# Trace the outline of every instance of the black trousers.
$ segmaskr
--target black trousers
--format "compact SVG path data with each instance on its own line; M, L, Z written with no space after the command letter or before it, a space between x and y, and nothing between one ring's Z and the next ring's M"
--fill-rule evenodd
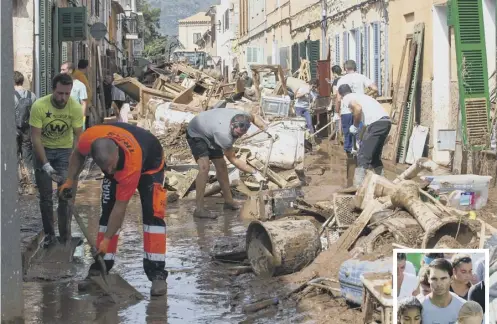
M149 174L142 174L138 186L142 208L142 212L144 240L143 267L146 274L149 280L158 280L167 278L168 273L165 269L166 235L165 211L167 202L167 194L166 190L163 186L164 174L164 168L161 171ZM97 247L104 237L111 212L114 206L116 199L116 188L117 182L113 179L105 177L102 183L102 191L101 202L102 212L99 224L99 230L97 238ZM119 231L110 241L107 253L103 258L109 271L114 265L114 260L117 250ZM90 268L96 270L100 269L98 263L94 263Z
M387 137L391 128L391 123L390 119L381 119L367 126L366 130L363 136L362 142L359 149L357 161L357 166L366 169L374 169L383 166L381 159L383 148Z

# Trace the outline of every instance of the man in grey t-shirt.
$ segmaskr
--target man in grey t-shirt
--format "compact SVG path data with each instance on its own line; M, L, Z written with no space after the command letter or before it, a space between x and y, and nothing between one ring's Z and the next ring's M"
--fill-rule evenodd
M213 218L217 217L206 212L204 208L204 195L210 167L210 160L214 164L216 171L216 175L220 185L225 202L224 209L235 210L239 208L234 202L231 194L226 161L225 163L224 156L236 167L245 172L253 174L257 181L264 181L263 177L258 171L251 167L244 161L237 158L233 149L233 143L247 132L252 122L258 127L265 130L267 126L259 116L247 113L241 110L225 108L219 108L202 112L191 120L188 127L186 136L193 155L199 167L199 172L197 176L195 185L196 189L196 208L194 212L194 217L205 218Z
M422 314L422 324L456 324L459 312L459 311L466 301L454 294L450 292L450 288L452 281L453 269L451 263L444 259L439 258L432 261L428 267L428 279L432 292L424 297L421 301L423 307Z

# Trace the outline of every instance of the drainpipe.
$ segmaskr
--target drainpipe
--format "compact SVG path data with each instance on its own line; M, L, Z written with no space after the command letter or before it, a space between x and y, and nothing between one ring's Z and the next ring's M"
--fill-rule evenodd
M35 54L34 61L34 91L38 98L41 96L41 91L40 80L41 76L40 65L40 34L39 36L40 30L40 0L34 0L34 50Z

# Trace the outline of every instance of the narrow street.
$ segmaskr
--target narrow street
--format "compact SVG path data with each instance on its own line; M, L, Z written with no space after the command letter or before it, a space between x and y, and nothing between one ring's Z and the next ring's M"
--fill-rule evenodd
M150 283L143 272L142 263L142 239L141 208L138 195L135 195L128 208L127 216L121 234L116 264L112 271L118 273L146 297L143 302L123 308L102 305L90 295L80 294L77 290L77 281L84 277L92 260L88 245L84 244L76 249L73 276L53 282L33 278L33 274L44 272L40 269L29 269L30 280L24 283L25 309L26 323L202 323L235 323L247 318L240 309L244 304L270 297L278 296L284 288L275 281L253 280L254 274L244 274L232 277L226 269L231 265L212 262L209 252L216 238L223 236L232 236L246 232L246 224L237 219L236 213L223 213L221 201L215 198L209 199L211 209L220 211L218 220L199 221L192 217L194 206L193 201L183 201L168 205L168 230L166 267L169 271L168 284L168 293L166 297L149 299ZM77 208L88 222L90 233L96 233L99 213L100 181L94 180L87 180L80 191L77 200ZM258 314L270 323L276 320L300 321L301 316L295 314L292 307L280 307L280 313L273 309L270 313ZM77 223L73 220L73 236L81 236Z

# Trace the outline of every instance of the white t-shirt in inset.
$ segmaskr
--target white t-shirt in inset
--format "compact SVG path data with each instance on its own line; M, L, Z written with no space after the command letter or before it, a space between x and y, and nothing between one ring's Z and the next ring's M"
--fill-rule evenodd
M348 107L352 101L356 101L362 108L362 112L363 116L362 119L365 126L368 126L384 117L388 116L388 114L381 104L373 98L367 95L358 93L349 93L342 98L342 104Z
M364 94L366 88L368 88L375 83L370 79L364 75L355 72L344 75L340 78L337 84L337 88L344 84L348 84L350 87L353 93L357 93ZM350 114L351 112L348 106L344 105L343 101L342 99L341 110L341 115L346 114Z
M407 297L411 297L413 293L416 289L418 285L418 280L416 276L411 274L407 273L404 272L404 277L398 297L398 299L401 299Z
M451 292L452 299L450 303L447 307L441 308L432 304L428 294L421 302L423 307L422 314L422 324L455 324L457 321L458 315L461 308L466 301L455 294Z

